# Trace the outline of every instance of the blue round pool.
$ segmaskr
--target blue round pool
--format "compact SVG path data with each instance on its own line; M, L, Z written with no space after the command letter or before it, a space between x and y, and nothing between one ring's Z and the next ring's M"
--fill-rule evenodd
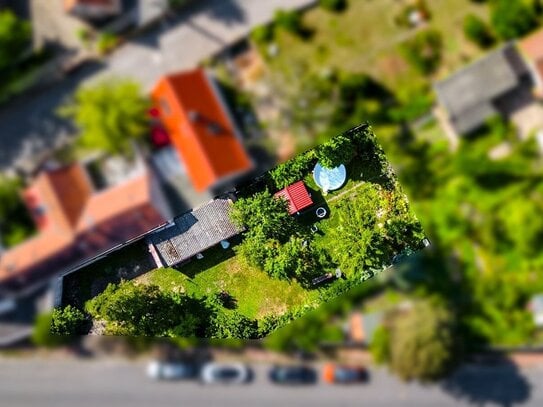
M346 180L346 167L342 164L336 168L330 169L324 167L317 163L313 171L313 177L317 185L324 191L331 191L336 190L342 187Z

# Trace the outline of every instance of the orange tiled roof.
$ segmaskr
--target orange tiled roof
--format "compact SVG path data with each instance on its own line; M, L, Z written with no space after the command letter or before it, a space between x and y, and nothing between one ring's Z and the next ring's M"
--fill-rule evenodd
M113 6L118 2L115 0L64 0L64 10L69 11L70 11L75 7L79 5L90 6L104 6L109 7Z
M533 61L537 61L543 58L543 29L541 29L523 39L519 43L520 48L525 55Z
M241 143L236 136L234 127L216 94L205 72L201 68L165 77L159 81L152 93L152 97L161 114L161 118L170 135L172 142L181 156L184 162L195 189L202 191L212 186L224 178L246 172L252 168L252 164Z
M523 54L533 63L535 68L539 75L541 81L543 81L543 29L541 29L526 37L519 42L519 46Z
M0 256L0 281L8 279L20 273L20 271L28 269L39 263L45 262L64 250L68 249L72 243L73 239L73 235L66 231L56 231L50 230L50 231L42 233L8 250Z
M60 169L42 173L25 193L31 194L44 209L47 222L38 235L4 252L0 257L0 281L23 274L30 270L34 270L52 259L63 256L64 262L95 255L129 239L141 234L165 221L163 217L153 204L151 189L152 181L150 174L146 172L121 184L93 194L90 184L82 167L78 164Z
M83 210L75 229L78 232L82 232L99 224L105 222L119 214L143 205L151 201L150 176L146 173L142 175L127 181L122 184L95 194L88 200Z

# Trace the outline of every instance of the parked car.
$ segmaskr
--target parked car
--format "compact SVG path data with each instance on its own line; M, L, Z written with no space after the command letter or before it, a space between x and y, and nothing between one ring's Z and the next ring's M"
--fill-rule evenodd
M148 377L155 380L178 380L196 378L198 371L197 366L191 363L185 362L164 361L154 360L148 364L146 371Z
M317 380L317 373L313 368L305 365L286 365L282 366L275 366L270 370L269 375L270 380L276 384L293 385L314 384Z
M367 370L363 367L359 367L339 365L328 363L323 368L323 380L328 383L343 384L348 384L364 382L368 381L368 374Z
M249 382L252 378L252 371L248 366L241 363L208 363L202 368L200 376L201 381L206 384L241 384Z

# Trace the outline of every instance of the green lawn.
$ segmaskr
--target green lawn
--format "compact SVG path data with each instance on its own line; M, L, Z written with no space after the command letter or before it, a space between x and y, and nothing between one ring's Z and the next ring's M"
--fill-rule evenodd
M154 270L140 277L139 281L158 285L165 290L177 290L198 297L207 296L225 290L237 300L237 310L242 314L250 318L259 318L273 314L279 315L293 307L299 307L307 304L313 306L318 305L318 292L305 290L298 283L291 283L271 278L264 272L245 264L241 258L234 256L233 250L224 250L220 247L215 247L205 252L203 260L194 260L175 269L171 268L163 268Z
M442 67L433 78L425 78L408 66L398 51L399 45L417 31L396 24L394 19L408 2L395 0L359 0L348 2L348 9L342 13L332 13L318 7L308 10L303 17L303 24L313 32L309 39L302 39L282 30L277 30L276 39L280 52L275 58L268 58L271 70L283 73L291 80L302 74L313 72L319 73L329 68L334 68L342 71L368 73L391 89L403 101L409 100L409 95L430 84L430 80L444 76L464 65L469 60L481 55L483 51L479 50L465 39L463 33L463 20L467 14L475 14L487 19L487 5L475 3L469 0L443 0L426 2L431 12L430 28L438 29L443 35L444 47Z

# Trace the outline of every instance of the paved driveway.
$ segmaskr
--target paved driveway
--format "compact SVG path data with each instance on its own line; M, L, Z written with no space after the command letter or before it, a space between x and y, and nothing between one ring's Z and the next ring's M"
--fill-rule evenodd
M278 8L291 9L311 5L315 0L200 0L180 16L167 18L154 29L128 42L122 46L105 61L105 65L87 67L56 84L33 94L24 96L11 104L0 108L0 170L7 169L21 157L28 161L34 161L39 154L48 149L73 130L63 121L58 119L55 113L59 105L71 95L80 83L87 81L94 81L106 77L132 77L141 83L148 91L162 74L184 68L196 66L202 59L212 55L249 32L252 27L272 19L274 11Z

